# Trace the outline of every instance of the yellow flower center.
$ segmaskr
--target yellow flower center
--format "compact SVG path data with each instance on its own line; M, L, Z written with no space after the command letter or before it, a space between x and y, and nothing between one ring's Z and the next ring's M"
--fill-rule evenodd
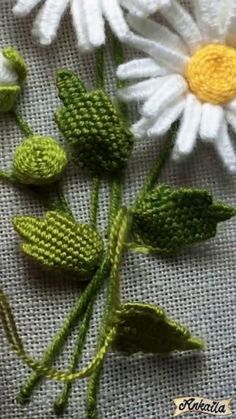
M231 47L219 44L210 44L198 50L192 57L186 69L186 78L191 90L201 101L216 104L223 104L231 100L236 97L236 49Z

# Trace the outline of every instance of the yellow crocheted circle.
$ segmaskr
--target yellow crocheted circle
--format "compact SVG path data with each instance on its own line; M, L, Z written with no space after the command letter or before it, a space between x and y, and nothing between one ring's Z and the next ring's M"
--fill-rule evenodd
M191 90L201 101L216 104L223 104L231 100L236 97L236 49L231 47L220 44L210 44L198 50L192 57L186 69L186 78Z

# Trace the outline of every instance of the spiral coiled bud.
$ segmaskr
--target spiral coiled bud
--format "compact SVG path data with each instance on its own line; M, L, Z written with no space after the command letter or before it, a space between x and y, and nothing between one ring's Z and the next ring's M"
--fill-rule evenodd
M67 164L67 156L64 150L56 140L50 137L32 136L24 140L24 141L16 150L13 162L13 174L17 179L17 180L23 184L32 185L40 185L53 183L60 177Z

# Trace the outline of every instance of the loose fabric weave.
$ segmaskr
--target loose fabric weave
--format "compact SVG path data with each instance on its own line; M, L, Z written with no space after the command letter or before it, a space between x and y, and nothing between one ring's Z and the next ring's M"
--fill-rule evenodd
M221 233L211 242L186 250L176 257L154 258L130 254L125 258L122 274L122 301L140 300L161 305L169 316L189 327L194 336L205 338L207 347L204 353L175 355L166 359L150 356L127 358L121 355L110 353L107 358L103 375L99 400L100 418L105 419L169 419L174 411L173 399L181 395L205 396L218 399L234 397L236 364L235 357L235 280L236 250L235 219L220 226ZM14 231L10 218L17 214L42 216L43 210L32 198L1 183L0 187L1 275L1 286L8 295L17 320L17 325L29 352L34 356L39 357L65 318L80 291L74 282L64 283L55 276L47 275L25 257L20 251L20 239ZM58 41L49 49L42 49L34 44L29 35L33 17L23 21L15 19L11 11L12 1L2 0L0 4L0 46L15 45L25 57L29 65L30 74L20 108L37 134L50 135L63 141L54 121L53 112L60 105L54 80L56 67L70 68L77 73L91 89L95 87L94 57L83 58L79 55L70 26L70 19L66 17ZM23 407L14 402L21 383L25 381L29 371L10 350L1 327L0 330L0 419L54 419L52 404L63 385L53 382L43 382L30 405ZM161 180L174 186L187 186L212 190L216 198L235 206L236 178L224 172L212 148L199 145L198 150L186 163L180 165L169 163ZM125 189L125 201L130 202L143 182L144 177L159 149L159 141L150 141L137 142L127 174ZM79 222L87 221L89 204L89 182L77 169L70 167L65 191ZM1 148L0 157L1 167L10 167L14 149L23 139L10 116L0 116ZM65 419L85 418L84 400L85 382L79 381L73 384L72 396ZM83 365L87 364L93 355L103 299L101 294L94 317ZM73 350L74 335L65 348L56 365L66 369ZM104 187L101 202L100 228L105 227L108 189ZM107 54L107 87L110 93L114 92L112 61ZM138 56L138 52L126 49L127 60ZM131 116L134 121L137 117L136 109L132 108ZM192 419L192 415L186 415L185 419Z

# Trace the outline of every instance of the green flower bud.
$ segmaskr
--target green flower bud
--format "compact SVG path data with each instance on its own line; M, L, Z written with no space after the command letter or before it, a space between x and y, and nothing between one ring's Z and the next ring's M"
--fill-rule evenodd
M20 183L30 185L37 185L50 184L56 181L60 177L66 166L68 161L67 156L64 150L56 140L50 137L32 136L24 140L22 144L17 147L13 161L13 174Z
M22 56L13 48L8 47L3 49L0 53L0 112L7 112L12 110L15 106L18 97L21 92L22 86L24 82L27 75L27 67L25 62Z

